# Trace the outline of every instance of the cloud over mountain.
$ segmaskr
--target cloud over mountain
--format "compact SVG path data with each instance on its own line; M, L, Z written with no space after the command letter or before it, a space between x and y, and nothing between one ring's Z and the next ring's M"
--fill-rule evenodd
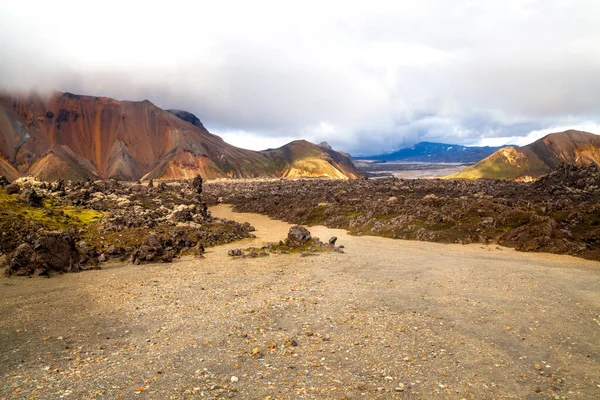
M336 148L362 154L377 153L422 140L471 144L495 138L522 137L535 130L600 123L600 78L600 27L595 19L600 13L600 4L593 1L522 1L488 2L427 0L419 2L373 1L367 3L310 1L293 4L272 1L238 2L104 2L100 5L77 2L60 2L51 8L41 1L0 4L0 87L7 89L53 89L133 100L149 99L161 107L193 111L211 131L238 139L238 146L269 147L301 137L317 142L325 139Z

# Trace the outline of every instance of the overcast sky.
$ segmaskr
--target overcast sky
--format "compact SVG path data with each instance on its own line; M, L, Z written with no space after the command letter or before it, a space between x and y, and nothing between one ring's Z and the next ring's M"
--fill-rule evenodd
M577 127L600 134L600 0L487 1L483 0L339 1L124 1L16 1L0 2L0 87L11 90L51 89L130 100L148 99L163 108L180 108L195 113L210 130L236 146L257 149L279 146L293 139L304 138L316 142L327 140L334 148L361 155L385 152L426 140L465 144L525 144L550 132Z

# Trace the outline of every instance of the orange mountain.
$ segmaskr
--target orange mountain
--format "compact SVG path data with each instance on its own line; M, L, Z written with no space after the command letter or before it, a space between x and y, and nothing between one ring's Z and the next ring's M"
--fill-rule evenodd
M238 148L223 141L220 137L210 133L193 114L179 110L164 111L149 101L120 101L104 97L85 96L56 92L46 97L34 94L19 96L0 94L0 174L12 179L25 175L31 175L44 180L97 178L126 180L149 179L186 179L199 174L206 178L231 177L237 178L299 176L326 176L334 178L356 178L360 175L348 157L325 146L321 147L304 141L293 142L278 149L259 152Z
M508 146L497 151L488 157L475 164L447 177L451 178L476 179L483 178L528 181L536 179L555 170L558 165L562 163L574 164L580 166L585 166L593 164L600 165L600 135L573 130L550 134L528 145L521 147Z

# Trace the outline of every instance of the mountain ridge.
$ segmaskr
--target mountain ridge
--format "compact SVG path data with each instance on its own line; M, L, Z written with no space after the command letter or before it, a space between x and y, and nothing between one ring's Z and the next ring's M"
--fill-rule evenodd
M450 162L475 163L499 150L502 147L478 146L469 146L432 142L420 142L410 147L404 148L390 153L361 157L353 157L354 159L359 160L386 161L384 162L399 161L424 162Z
M568 130L563 132L552 133L528 145L520 147L509 146L501 149L474 165L468 167L448 177L462 179L505 179L521 181L532 181L555 170L560 164L565 163L579 166L600 165L600 136L592 133L575 130Z
M151 179L187 179L199 174L206 178L222 178L284 177L290 172L276 165L278 158L268 151L258 152L239 148L227 143L220 137L209 132L194 114L181 110L163 110L149 101L119 101L111 98L55 92L47 96L36 94L15 95L0 92L0 173L12 178L28 174L44 180L54 180L58 177L77 180L89 178L126 180ZM312 156L319 160L317 169L303 171L302 176L326 176L345 179L360 177L350 159L330 149L308 143ZM280 166L289 168L307 156L306 151L279 151ZM279 149L296 149L291 143Z

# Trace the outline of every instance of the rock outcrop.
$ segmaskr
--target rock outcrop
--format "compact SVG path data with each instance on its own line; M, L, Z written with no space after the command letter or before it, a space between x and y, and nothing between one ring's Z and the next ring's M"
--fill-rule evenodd
M75 246L75 241L72 236L64 232L48 232L40 235L38 239L32 245L25 243L21 244L9 260L7 272L9 276L13 275L20 276L32 276L48 275L51 271L56 272L75 272L82 269L79 263L79 253Z

